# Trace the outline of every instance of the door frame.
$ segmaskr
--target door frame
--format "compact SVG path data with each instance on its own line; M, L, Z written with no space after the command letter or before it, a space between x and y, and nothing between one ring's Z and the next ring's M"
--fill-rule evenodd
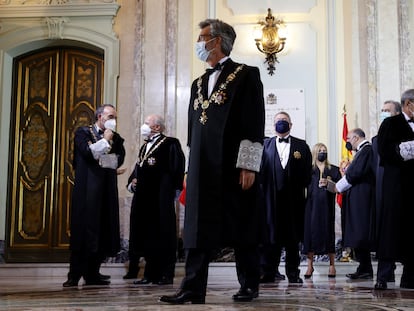
M10 129L12 125L10 121L12 90L12 81L13 61L14 57L36 50L46 47L65 45L69 47L78 47L103 51L104 57L104 82L103 103L109 103L116 106L117 92L117 82L119 74L119 41L115 33L107 34L107 29L102 28L102 32L82 27L75 23L66 25L64 37L71 39L51 39L47 37L47 33L44 22L40 22L38 26L28 25L28 28L19 28L6 34L1 36L0 57L0 157L4 159L9 159L10 147L15 145L10 141ZM6 239L7 228L6 227L7 212L7 207L8 187L7 182L9 174L9 165L0 165L0 229L0 243L4 243ZM111 13L111 21L116 12Z

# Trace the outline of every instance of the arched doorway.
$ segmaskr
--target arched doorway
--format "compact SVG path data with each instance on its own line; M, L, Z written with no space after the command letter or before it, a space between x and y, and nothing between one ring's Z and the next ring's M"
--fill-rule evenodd
M72 190L74 173L72 167L73 143L73 133L78 126L89 124L93 122L95 108L102 103L104 79L104 54L101 50L60 46L55 46L34 51L14 58L13 63L13 73L10 142L8 185L6 246L5 259L10 262L52 262L67 261L69 240L70 199Z

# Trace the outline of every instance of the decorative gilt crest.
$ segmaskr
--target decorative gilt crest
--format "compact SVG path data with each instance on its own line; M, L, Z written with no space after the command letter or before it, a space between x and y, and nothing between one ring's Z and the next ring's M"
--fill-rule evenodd
M293 154L294 158L297 159L301 159L302 157L301 153L299 151L295 151Z

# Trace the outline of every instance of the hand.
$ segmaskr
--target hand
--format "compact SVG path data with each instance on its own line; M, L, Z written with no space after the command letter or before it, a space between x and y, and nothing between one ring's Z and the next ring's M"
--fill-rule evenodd
M109 129L105 129L103 136L104 136L104 140L105 138L108 142L112 140L113 136L113 131Z
M135 179L132 179L131 184L131 188L133 191L134 193L136 190L137 182L137 178L133 178Z
M239 180L239 184L241 184L243 190L248 190L253 184L255 180L255 172L244 169L241 169L240 174Z
M319 186L320 188L325 187L327 186L327 182L328 183L326 178L321 178L319 181Z

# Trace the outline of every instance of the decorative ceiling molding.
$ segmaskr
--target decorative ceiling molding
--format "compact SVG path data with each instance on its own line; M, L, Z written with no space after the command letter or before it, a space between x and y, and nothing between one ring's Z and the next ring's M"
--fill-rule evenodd
M311 9L317 5L317 0L288 0L290 1L282 0L257 0L253 1L249 0L227 0L227 4L228 8L232 11L234 15L260 15L267 11L268 8L271 8L276 14L285 13L308 13Z
M45 17L65 16L69 17L98 16L115 16L120 6L118 3L81 3L77 4L67 3L66 4L54 5L10 5L0 6L0 18L22 18Z

